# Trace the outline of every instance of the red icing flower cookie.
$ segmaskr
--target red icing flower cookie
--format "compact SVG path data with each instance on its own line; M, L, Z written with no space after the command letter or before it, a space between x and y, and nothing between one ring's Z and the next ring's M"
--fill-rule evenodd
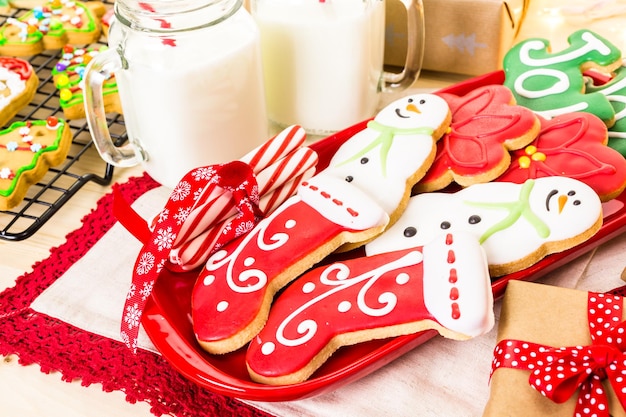
M534 139L539 130L539 120L530 110L516 105L512 93L506 87L499 85L491 85L479 88L462 97L450 94L440 94L448 103L452 112L451 128L438 143L437 155L433 164L424 177L413 189L417 192L422 192L439 190L454 182L464 186L491 181L499 176L508 167L510 160L509 150L522 148Z
M0 128L8 122L24 107L33 99L39 84L39 80L32 67L28 62L22 59L9 57L0 56Z
M42 6L38 6L18 18L8 18L0 28L0 54L18 56L28 56L35 55L45 50L59 49L68 43L81 45L92 43L98 40L101 32L100 17L105 13L106 9L102 3L97 1L85 3L73 0L49 0Z
M317 268L300 277L279 296L272 307L267 324L249 345L246 360L250 376L255 381L270 384L291 384L305 381L339 347L371 340L409 334L433 328L446 337L462 340L481 335L490 330L494 323L492 290L485 255L477 239L469 234L442 234L424 246L354 259Z
M529 179L552 176L567 176L587 184L599 195L602 201L607 201L619 195L626 187L626 159L617 151L607 146L607 127L601 119L589 113L580 112L563 115L550 120L541 118L541 130L537 138L528 147L512 152L512 162L504 174L497 181L522 183Z

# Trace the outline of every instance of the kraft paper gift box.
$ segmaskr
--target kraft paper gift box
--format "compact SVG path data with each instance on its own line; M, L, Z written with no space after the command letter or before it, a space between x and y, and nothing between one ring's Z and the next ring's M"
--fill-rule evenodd
M513 45L515 37L521 25L530 0L423 0L425 20L425 48L423 69L471 75L478 75L499 69L506 51ZM407 44L406 9L400 0L386 0L386 20L387 24L386 35L385 64L394 67L402 67L405 61Z
M521 341L558 348L579 346L585 349L592 344L590 334L588 304L589 293L582 291L520 281L509 281L503 300L497 339L497 346L504 346L507 340ZM501 366L495 369L490 382L490 397L484 411L484 416L524 416L573 416L581 388L572 388L575 392L564 402L559 404L544 396L529 384L531 371L522 370ZM608 409L604 415L619 416L626 416L626 413L620 404L608 378L601 381L608 400ZM610 367L614 369L613 376L622 385L619 391L626 390L624 379L626 379L626 355L597 372L603 373ZM553 384L549 389L557 385L557 376L563 368L557 369L557 356L549 353L542 368L558 373L547 382L544 374L540 375L544 388L548 383ZM507 349L512 356L508 360L526 361L531 357L525 349L518 353ZM576 362L564 361L565 368L581 371L577 366L583 366L585 357L581 355ZM619 349L611 351L620 357L626 349L626 340L611 339L615 344L622 342ZM626 316L623 308L612 321L619 326ZM601 310L612 307L614 301L607 302L604 298ZM604 352L607 345L596 341L596 345L604 345L597 348ZM496 347L494 351L494 364L498 357ZM590 401L599 402L594 397ZM582 415L592 416L592 412Z

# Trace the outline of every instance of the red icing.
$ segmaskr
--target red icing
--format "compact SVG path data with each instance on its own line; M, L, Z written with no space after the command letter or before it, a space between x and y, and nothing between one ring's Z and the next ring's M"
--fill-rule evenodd
M538 136L531 144L536 150L521 149L512 153L512 161L508 169L499 177L497 181L523 183L528 179L559 175L573 178L585 183L595 190L603 200L615 197L621 193L626 186L626 159L617 151L607 146L607 128L600 118L591 114L579 112L567 114L548 120L541 118L541 130ZM524 168L524 162L530 163L528 167ZM539 154L542 158L532 158Z
M229 256L236 251L240 251L231 264L227 263L212 272L205 267L197 280L192 296L192 312L194 329L199 340L210 342L222 340L237 334L259 316L264 299L269 291L278 291L276 278L288 268L293 267L295 262L306 258L343 232L351 231L331 222L296 196L287 201L296 203L283 210L279 208L247 235L231 242L223 248ZM227 277L230 272L236 281L241 274L252 270L262 271L268 278L268 282L262 289L247 293L236 292L228 285ZM275 243L270 239L277 234L287 234L290 238L281 246L273 250L262 250L257 243L258 231L266 225L263 242L270 244ZM218 304L224 300L228 301L229 306L224 313L217 313ZM258 277L251 277L245 283L237 282L240 286L258 284ZM215 276L214 282L208 286L203 282L208 275ZM327 248L331 252L335 248ZM309 268L310 264L303 268Z
M457 270L455 268L451 268L449 272L449 282L453 284L457 282L458 280Z
M451 306L452 313L451 311L451 317L456 320L458 320L461 316L460 309L458 303L452 303Z
M297 331L298 325L307 320L312 320L318 323L317 331L314 337L302 345L289 347L277 342L276 331L282 322L299 307L311 300L334 290L336 286L398 260L404 257L411 252L421 252L421 247L382 254L369 257L358 258L339 263L349 267L349 277L332 271L327 278L334 284L326 285L319 279L327 267L317 268L302 276L285 290L274 302L268 322L257 338L253 339L249 346L246 359L249 366L255 373L268 377L277 377L293 373L304 368L321 349L336 335L426 320L437 321L426 309L424 304L423 283L423 265L420 261L383 273L372 285L372 280L365 280L341 290L332 293L321 301L304 310L285 326L284 336L288 339L297 339L303 335ZM367 307L374 309L384 308L385 304L378 301L381 294L392 292L398 299L391 314L377 315L368 315L358 308L357 301L360 292ZM276 349L268 356L260 350L265 342L273 342ZM395 280L400 274L406 274L409 278L407 282ZM349 310L341 312L340 304L350 302ZM316 285L310 292L311 282Z
M450 265L451 264L455 262L455 255L454 251L450 250L448 253L447 261Z
M418 191L431 191L443 188L454 181L462 185L472 182L474 177L481 175L485 183L501 174L504 168L500 169L503 163L509 162L509 151L512 147L510 141L524 138L522 146L533 140L537 121L533 112L521 106L511 105L514 101L513 96L509 89L500 85L490 85L477 89L462 97L451 94L440 94L448 103L452 113L451 129L437 144L437 156L432 166L417 186Z
M31 65L26 61L22 59L11 57L4 56L0 56L0 66L4 67L13 72L17 73L22 80L26 80L30 78L33 73Z

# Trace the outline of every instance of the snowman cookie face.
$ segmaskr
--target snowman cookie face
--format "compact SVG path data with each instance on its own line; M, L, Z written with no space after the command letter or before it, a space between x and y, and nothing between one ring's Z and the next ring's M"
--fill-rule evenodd
M527 181L523 184L505 183L490 183L474 185L455 193L428 193L417 195L411 199L401 219L384 234L366 246L367 255L423 245L444 231L456 232L463 231L471 233L480 241L486 253L492 276L504 275L530 266L548 254L565 250L586 240L598 230L601 224L602 212L600 199L592 189L583 183L566 177L548 177Z
M380 111L367 128L355 135L340 148L334 156L329 165L320 175L336 177L349 183L353 186L370 194L389 215L397 209L403 197L407 195L412 185L424 175L431 164L436 152L436 141L450 124L450 112L447 102L438 96L430 94L418 94L405 97L390 104Z

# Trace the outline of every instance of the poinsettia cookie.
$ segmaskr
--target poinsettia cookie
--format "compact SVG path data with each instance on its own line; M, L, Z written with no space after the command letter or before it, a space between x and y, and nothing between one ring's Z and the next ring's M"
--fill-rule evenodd
M101 32L100 18L106 11L103 3L95 1L85 3L73 0L49 0L42 6L37 6L18 18L9 17L0 28L0 55L27 56L35 55L45 50L60 49L67 44L88 44L97 41Z
M39 79L29 62L22 59L10 57L0 56L0 127L3 126L12 119L15 115L33 99L39 84Z
M313 269L296 280L274 302L266 325L251 342L247 350L246 361L251 378L255 381L268 384L291 384L305 381L340 347L367 341L415 333L433 328L445 337L462 340L482 335L492 328L494 321L492 288L485 255L477 239L469 234L443 233L425 246L366 257L353 259Z
M601 36L589 30L580 30L573 33L568 37L569 47L559 52L551 52L549 42L545 39L534 38L522 41L509 50L502 61L505 74L504 85L513 91L518 104L529 108L546 118L577 111L589 112L599 117L609 126L613 125L615 118L615 112L608 100L603 94L595 92L586 93L583 72L592 69L602 73L609 74L621 66L622 61L621 50Z
M589 113L578 112L555 117L551 120L541 119L542 128L537 138L526 148L512 153L512 161L509 167L497 181L522 183L529 179L551 176L565 176L579 180L590 186L604 202L619 196L626 187L626 159L617 151L607 146L608 133L606 125L597 117Z
M506 182L494 182L474 185L453 193L426 193L413 196L400 220L382 235L365 246L365 253L369 255L424 245L443 231L472 233L481 243L486 252L491 276L500 276L524 269L534 264L549 254L566 250L585 241L598 231L602 224L602 204L596 192L586 184L571 178L554 176L528 180L521 184Z
M240 348L253 338L264 325L274 294L299 275L332 252L346 244L361 245L379 234L399 217L409 198L411 187L425 172L435 155L436 141L449 125L450 113L447 103L440 97L430 94L418 94L395 101L386 107L362 130L343 143L331 159L328 167L300 185L296 195L287 200L246 235L232 241L210 257L195 284L192 295L192 318L196 338L204 349L212 353L226 353Z
M61 58L52 69L53 80L55 85L59 92L60 101L60 105L64 112L65 118L70 119L85 118L84 99L82 85L84 72L87 65L97 54L106 49L106 47L94 48L82 48L69 45L63 46L63 54ZM113 112L122 113L122 109L117 87L115 76L111 75L103 84L103 99L105 112Z
M69 126L62 120L50 116L47 120L38 120L14 123L7 129L0 131L0 210L7 210L19 204L26 194L29 187L41 179L51 166L57 165L64 161L71 145L72 135Z
M415 187L416 192L436 191L444 188L453 182L463 186L491 181L503 173L510 163L509 151L522 148L534 139L539 130L540 124L535 114L528 109L515 105L515 100L510 90L502 85L488 85L477 89L462 97L451 94L440 94L448 103L452 113L452 121L449 130L438 143L437 155L433 164L424 177Z

